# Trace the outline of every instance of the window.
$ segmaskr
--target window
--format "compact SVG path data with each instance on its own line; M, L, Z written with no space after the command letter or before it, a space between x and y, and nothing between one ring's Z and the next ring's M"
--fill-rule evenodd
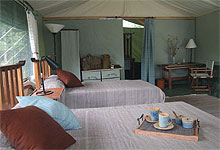
M137 24L124 20L123 21L123 27L126 28L144 28L144 26Z
M0 54L0 66L13 64L18 62L20 60L26 60L26 64L23 68L23 77L27 77L33 74L33 66L30 60L32 56L32 52L31 52L28 34L28 30L27 26L26 15L24 8L22 7L14 1L0 1Z

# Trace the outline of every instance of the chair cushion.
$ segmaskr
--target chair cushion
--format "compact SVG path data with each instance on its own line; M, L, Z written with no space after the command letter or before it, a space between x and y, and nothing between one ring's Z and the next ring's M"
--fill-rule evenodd
M194 78L210 78L212 77L208 74L202 73L204 74L200 73L202 74L198 73L198 74L191 73L190 76Z
M28 107L9 110L4 110L0 111L0 127L2 132L11 144L17 149L64 149L75 143L75 139L68 134L63 128L46 113L40 109L34 106L28 106Z
M79 79L72 73L67 71L61 70L55 70L55 72L58 76L61 81L68 87L70 88L73 87L79 87L83 86L83 85Z
M19 102L19 106L24 107L28 106L33 105L41 109L51 116L54 120L55 120L66 130L80 129L81 127L75 116L69 108L68 108L63 104L59 102L49 98L41 96L22 96L20 97L18 96L16 97Z

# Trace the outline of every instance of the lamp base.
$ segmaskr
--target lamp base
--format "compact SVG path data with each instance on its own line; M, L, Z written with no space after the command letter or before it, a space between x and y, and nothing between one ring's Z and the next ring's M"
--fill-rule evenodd
M39 96L49 95L55 93L52 91L42 91L44 90L37 92L36 95Z
M190 63L194 62L193 61L192 58L193 49L191 47L190 56Z

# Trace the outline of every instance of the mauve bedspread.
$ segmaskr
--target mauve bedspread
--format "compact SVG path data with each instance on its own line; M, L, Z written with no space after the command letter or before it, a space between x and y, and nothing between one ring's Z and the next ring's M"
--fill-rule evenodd
M170 103L146 104L127 106L123 106L103 108L98 108L78 109L72 110L78 119L79 122L83 128L79 130L73 130L67 131L69 133L76 139L76 143L69 147L69 149L112 149L116 150L123 149L148 149L152 150L157 149L166 150L171 149L175 150L180 149L193 149L197 150L220 149L220 119L205 112L186 103L182 102L174 102ZM134 131L138 126L136 118L140 116L142 113L149 114L151 107L159 107L161 111L169 113L171 116L171 118L174 118L172 111L176 111L176 113L184 115L188 117L198 118L200 121L200 125L199 140L198 142L154 136L146 135L135 134Z
M134 105L139 104L162 103L165 101L165 95L162 90L155 86L151 84L144 81L138 80L116 80L118 81L96 82L91 83L85 82L83 87L67 88L65 88L64 92L61 97L60 101L70 108L70 109L83 108L109 107L114 106Z

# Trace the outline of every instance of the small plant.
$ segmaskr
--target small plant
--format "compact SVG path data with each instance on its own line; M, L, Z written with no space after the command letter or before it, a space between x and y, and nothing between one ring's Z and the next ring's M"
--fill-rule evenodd
M178 42L178 37L176 37L178 36L174 37L170 35L168 35L168 44L170 51L170 53L171 57L175 57L179 49L178 44L179 40Z

